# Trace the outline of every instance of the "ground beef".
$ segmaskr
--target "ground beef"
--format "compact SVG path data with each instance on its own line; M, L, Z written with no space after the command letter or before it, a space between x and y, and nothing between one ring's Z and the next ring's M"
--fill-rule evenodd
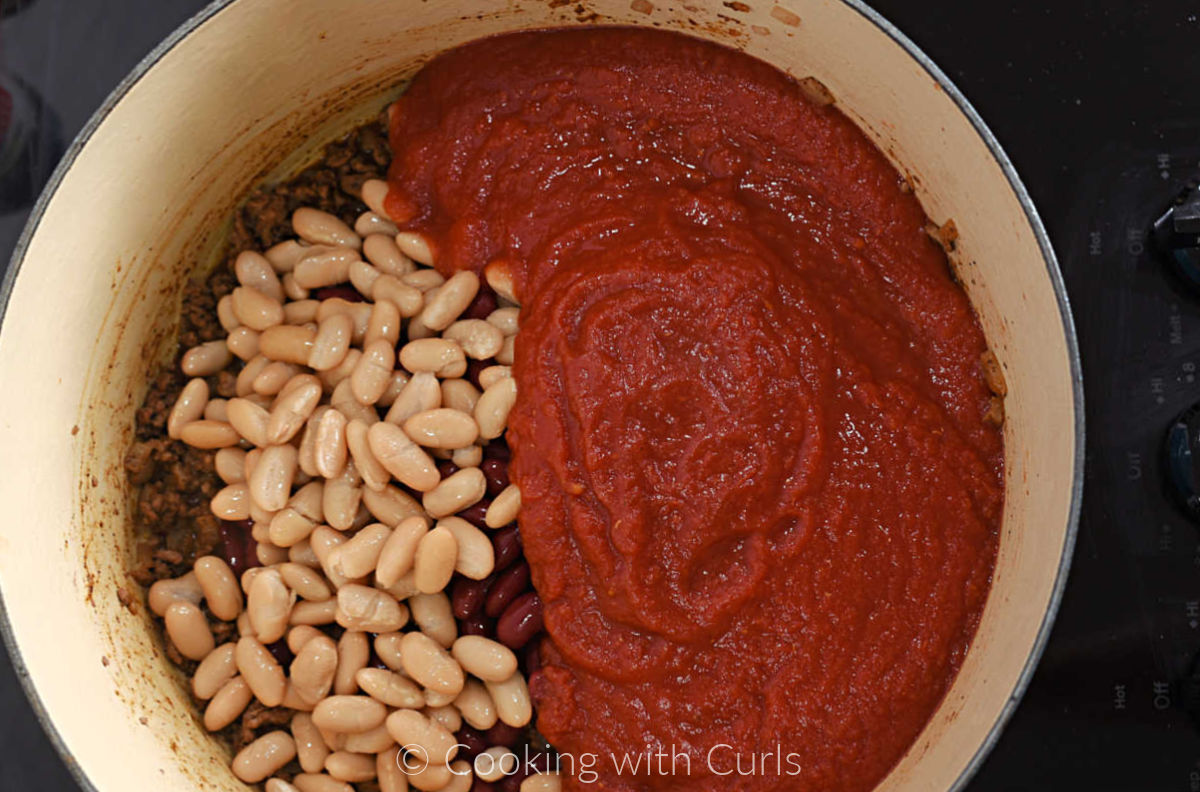
M169 365L154 375L147 395L136 415L135 441L125 457L126 472L135 494L133 516L137 555L129 577L143 586L188 572L199 555L222 554L220 524L208 508L211 498L223 485L213 470L213 452L198 450L166 437L166 419L187 379L179 370L179 359L190 346L226 337L217 317L216 303L237 285L232 266L237 253L247 248L261 250L293 235L289 218L296 208L309 205L336 214L350 225L365 208L358 197L364 180L384 177L390 157L383 117L326 147L323 160L285 183L255 189L236 214L227 259L206 279L188 283L183 293L178 347ZM268 709L255 702L222 733L235 751L265 732L290 721L291 711L284 708ZM234 396L238 362L232 368L207 379L214 394L227 398ZM237 638L236 625L210 621L218 644ZM190 675L197 665L183 658L168 640L164 642L168 658ZM137 606L126 587L119 588L118 597L127 608Z

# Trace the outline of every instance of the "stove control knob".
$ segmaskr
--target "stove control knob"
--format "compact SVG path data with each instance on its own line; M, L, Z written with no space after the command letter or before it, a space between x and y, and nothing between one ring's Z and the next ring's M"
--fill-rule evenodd
M1164 465L1167 481L1167 487L1174 499L1190 517L1200 522L1200 403L1186 410L1176 417L1167 430L1164 446Z
M1200 290L1200 191L1196 184L1190 184L1177 194L1171 205L1153 224L1153 236L1156 247L1163 254L1172 270L1182 281L1193 289Z

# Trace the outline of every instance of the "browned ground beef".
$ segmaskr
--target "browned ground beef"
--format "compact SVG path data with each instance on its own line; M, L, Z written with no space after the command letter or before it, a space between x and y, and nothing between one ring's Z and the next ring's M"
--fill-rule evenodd
M313 206L335 214L350 225L365 208L358 197L363 181L384 176L390 157L383 118L327 146L322 161L282 184L259 188L251 194L236 215L226 261L205 280L189 283L183 294L179 343L170 364L154 376L147 396L136 416L135 441L126 456L125 467L136 494L133 516L138 556L129 576L143 587L165 577L176 577L190 570L196 557L220 552L220 524L208 508L211 498L223 485L213 470L213 452L194 449L167 437L166 419L187 379L179 369L179 359L189 347L226 336L217 319L216 302L236 286L232 265L237 253L246 248L263 249L292 236L290 214L300 206ZM291 710L266 708L252 702L241 718L222 732L236 751L268 728L289 722ZM237 362L233 368L208 379L213 392L223 397L233 397ZM196 664L182 658L168 642L163 641L170 659L190 674ZM229 623L226 635L215 634L219 644L237 630ZM132 608L134 600L123 588L122 602Z

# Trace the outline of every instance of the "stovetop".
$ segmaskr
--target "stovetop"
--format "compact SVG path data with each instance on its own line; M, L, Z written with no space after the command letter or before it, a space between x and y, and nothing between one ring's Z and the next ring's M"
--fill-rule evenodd
M1200 790L1200 526L1172 502L1164 485L1163 435L1177 415L1200 400L1200 294L1172 276L1150 237L1150 226L1189 179L1200 179L1200 3L1195 0L1015 0L986 4L946 0L874 0L875 7L918 43L958 84L1005 146L1041 212L1059 255L1076 319L1083 356L1088 427L1085 500L1074 564L1054 632L1025 699L969 790ZM158 41L203 5L199 0L0 0L0 84L18 96L13 112L39 121L15 149L31 163L19 177L0 177L0 250L11 250L27 214L28 186L123 76ZM0 670L0 791L70 790L76 788L39 728L4 657ZM0 147L0 170L9 148Z

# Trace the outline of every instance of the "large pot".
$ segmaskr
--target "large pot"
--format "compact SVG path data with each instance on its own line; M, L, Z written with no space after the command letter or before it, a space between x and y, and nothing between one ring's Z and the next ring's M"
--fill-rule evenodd
M662 26L729 43L801 77L813 75L912 180L929 215L938 223L953 218L961 235L953 260L1007 377L1007 497L994 583L974 643L953 686L920 737L879 789L949 789L962 787L994 741L1024 690L1050 629L1071 554L1081 486L1082 410L1078 356L1062 283L1044 229L1009 162L986 127L941 71L890 25L854 0L806 0L668 3L660 0L478 0L474 3L374 0L296 3L292 0L217 1L155 50L114 93L81 133L38 204L3 285L6 307L0 336L0 499L8 505L0 533L0 575L5 640L47 729L84 787L99 790L237 790L225 750L199 726L181 674L167 660L156 628L143 607L125 608L118 599L133 552L123 460L150 370L172 352L182 284L195 270L214 261L234 205L255 182L295 170L332 138L374 113L435 52L470 39L511 29L599 22Z

